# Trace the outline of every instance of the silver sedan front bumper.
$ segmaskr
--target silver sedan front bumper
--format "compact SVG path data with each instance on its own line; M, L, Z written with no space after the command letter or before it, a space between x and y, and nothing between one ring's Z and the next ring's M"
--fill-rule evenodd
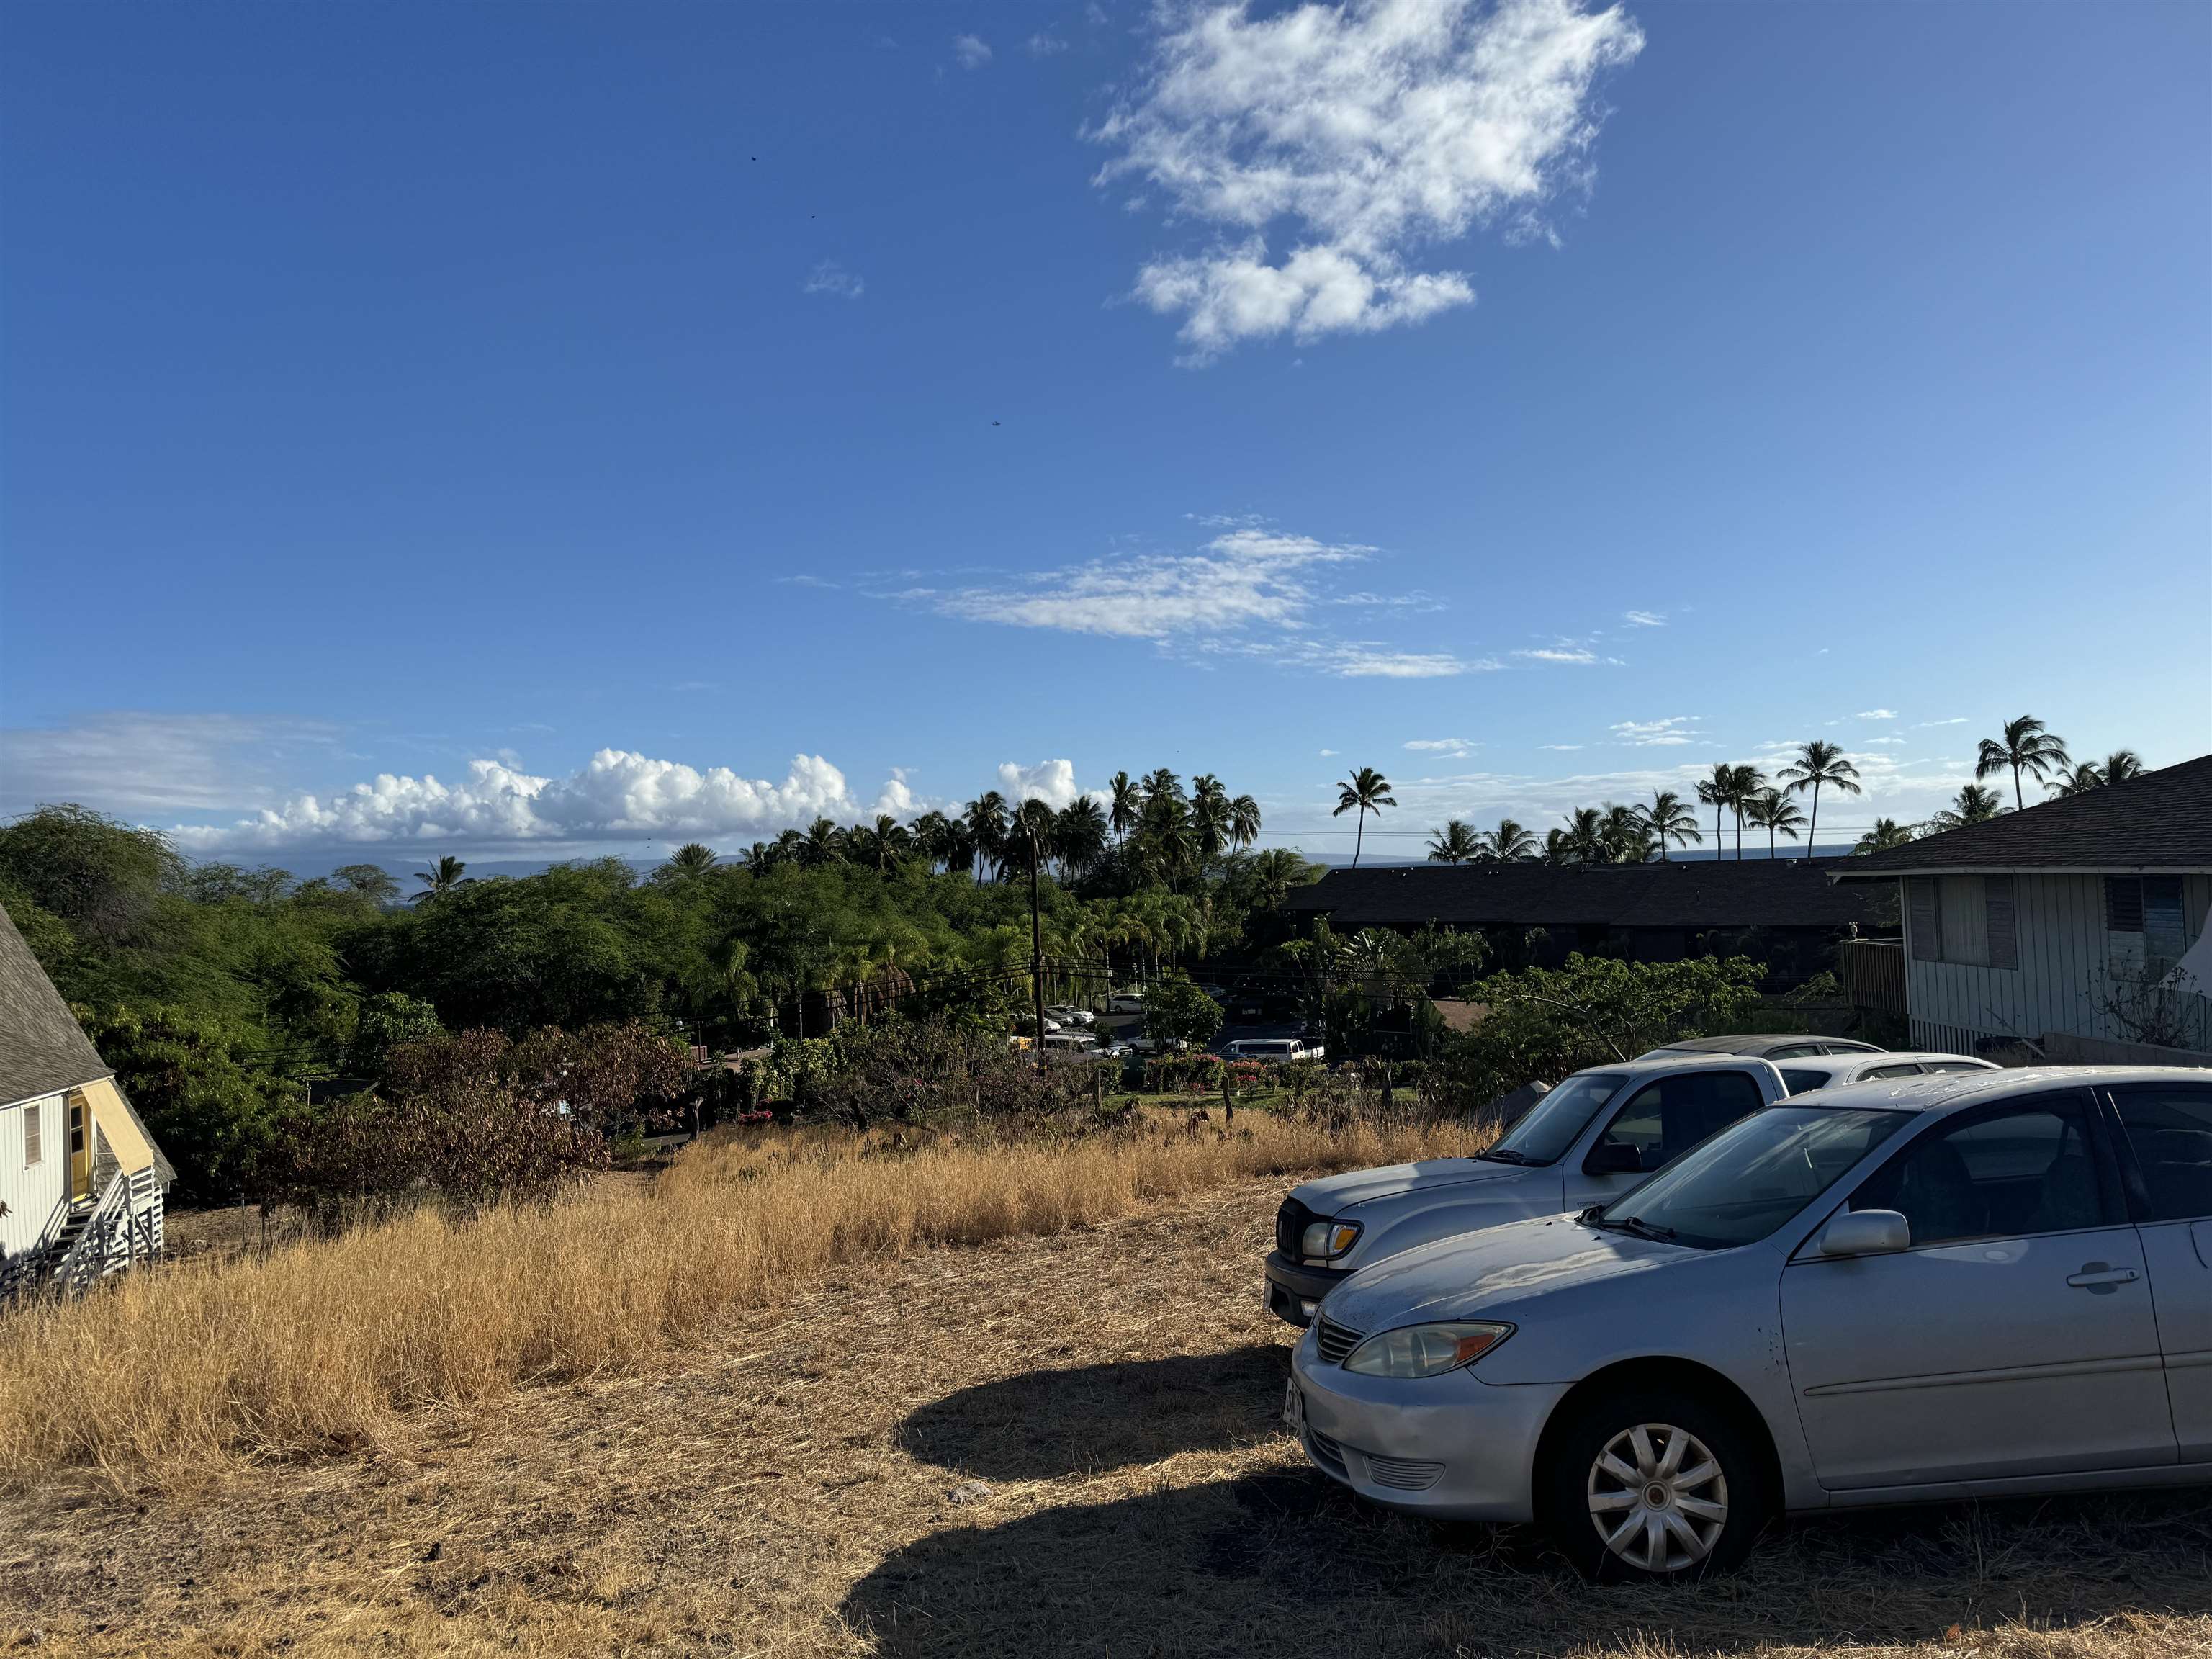
M1435 1516L1500 1522L1530 1521L1535 1451L1543 1426L1569 1384L1491 1385L1471 1368L1417 1381L1359 1376L1320 1360L1315 1334L1310 1330L1295 1347L1285 1407L1314 1467L1365 1498L1395 1509Z

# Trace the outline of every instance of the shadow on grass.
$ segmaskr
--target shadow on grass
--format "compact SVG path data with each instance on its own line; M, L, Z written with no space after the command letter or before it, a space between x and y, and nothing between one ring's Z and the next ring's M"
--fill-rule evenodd
M1947 1629L2022 1623L2059 1629L2127 1613L2199 1614L2212 1611L2212 1506L2203 1494L1956 1505L1791 1523L1775 1531L1741 1573L1697 1587L1590 1589L1521 1530L1425 1523L1376 1510L1312 1474L1276 1472L943 1531L895 1553L852 1589L841 1611L850 1626L897 1656L1114 1654L1315 1656L1379 1653L1553 1654L1631 1650L1641 1636L1664 1651L1727 1652L1825 1644L1942 1642Z
M964 1474L1006 1480L1049 1479L1161 1461L1176 1453L1248 1445L1273 1433L1287 1366L1287 1348L1271 1342L1213 1354L1030 1372L959 1391L915 1411L900 1427L901 1443L913 1457Z

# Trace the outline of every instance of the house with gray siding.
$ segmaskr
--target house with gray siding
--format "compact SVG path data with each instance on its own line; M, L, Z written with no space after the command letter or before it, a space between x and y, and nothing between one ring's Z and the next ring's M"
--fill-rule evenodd
M1914 1047L1971 1053L2021 1042L2055 1060L2212 1064L2212 974L2198 971L2206 952L2185 962L2204 935L2212 902L2212 757L2205 757L1836 865L1829 873L1838 883L1895 884L1903 921L1902 953L1907 1017Z
M175 1173L4 910L0 910L0 1296L45 1289L80 1290L117 1271L159 1256L162 1246L164 1200Z

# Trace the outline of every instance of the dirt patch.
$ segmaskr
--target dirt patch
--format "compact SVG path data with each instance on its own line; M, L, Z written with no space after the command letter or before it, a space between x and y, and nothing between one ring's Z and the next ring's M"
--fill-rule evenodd
M1260 1310L1255 1275L1281 1182L1257 1181L1081 1231L919 1255L820 1281L786 1309L733 1319L674 1369L521 1392L477 1417L424 1417L361 1455L230 1473L187 1497L115 1491L88 1477L0 1506L0 1647L36 1638L41 1654L614 1654L1211 1655L1867 1655L1913 1650L1992 1659L2212 1654L2212 1503L2203 1495L1944 1508L1790 1525L1737 1577L1692 1590L1586 1589L1524 1534L1409 1522L1364 1507L1310 1473L1274 1420L1289 1334Z

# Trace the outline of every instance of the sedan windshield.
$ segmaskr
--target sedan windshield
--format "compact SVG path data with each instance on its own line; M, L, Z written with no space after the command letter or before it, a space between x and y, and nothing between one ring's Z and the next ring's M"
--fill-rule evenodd
M1792 1107L1785 1103L1766 1108L1723 1131L1640 1187L1589 1217L1592 1224L1705 1249L1723 1249L1764 1239L1797 1214L1867 1154L1904 1127L1914 1114L1888 1109Z
M1587 1073L1572 1076L1548 1093L1489 1150L1479 1156L1487 1160L1519 1164L1550 1164L1565 1152L1599 1110L1626 1079L1624 1073Z

